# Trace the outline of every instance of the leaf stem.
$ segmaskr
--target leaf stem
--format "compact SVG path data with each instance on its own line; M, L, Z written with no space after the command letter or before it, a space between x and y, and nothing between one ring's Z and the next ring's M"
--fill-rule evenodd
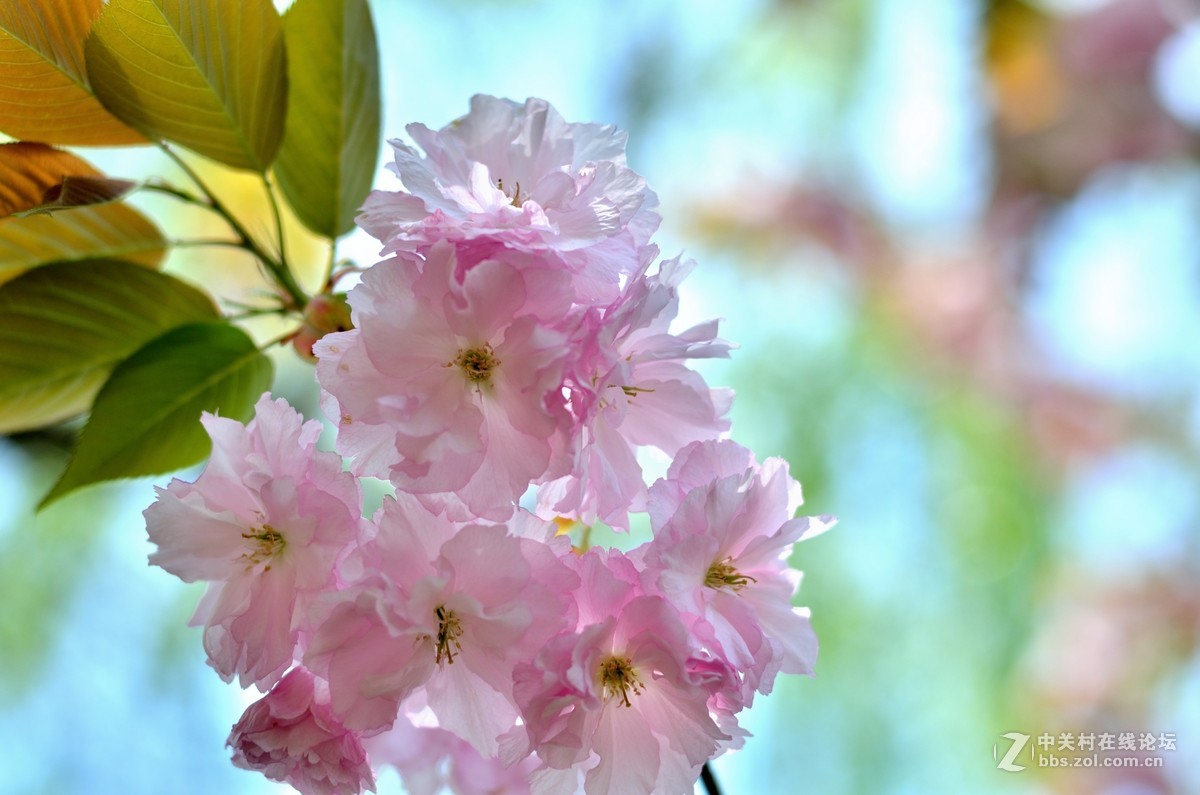
M706 762L702 767L700 779L708 795L722 795L721 790L709 763Z
M334 238L329 238L329 255L327 263L324 282L326 291L332 291L334 284L334 271L336 266L337 240Z
M273 308L249 308L234 314L227 315L226 319L230 321L236 321L256 317L287 314L288 310L281 307L275 307Z
M290 298L295 308L302 310L307 303L307 296L297 283L284 262L269 255L255 240L245 228L184 159L160 139L158 145L167 156L172 159L204 195L204 200L186 192L163 186L156 186L155 189L168 193L189 202L209 207L222 216L243 244L244 248L254 255L268 271L278 285ZM274 198L272 193L271 199L274 207ZM276 214L279 209L275 206Z
M147 190L161 193L169 195L186 203L194 205L208 210L220 214L216 207L209 201L199 196L164 183L158 182L148 182L141 186L141 190Z
M271 348L277 345L281 345L286 344L299 334L299 329L294 330L268 341L259 347L260 352L266 353Z
M365 269L358 266L348 260L343 260L339 263L335 263L334 269L327 280L328 286L331 291L342 278L352 273L359 272L363 272ZM341 264L345 266L340 269L336 269L336 264Z
M265 171L262 175L262 179L273 215L280 256L280 262L284 269L290 271L287 260L285 236L281 213L273 185Z
M179 248L192 247L232 247L246 249L246 244L239 240L232 240L217 238L198 238L196 239L183 239L173 240L169 243L171 247Z

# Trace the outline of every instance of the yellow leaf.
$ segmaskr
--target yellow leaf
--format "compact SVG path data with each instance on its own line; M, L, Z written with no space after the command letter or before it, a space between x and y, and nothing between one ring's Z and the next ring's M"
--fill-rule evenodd
M0 223L0 284L31 268L53 263L70 262L102 258L123 260L148 267L156 267L163 259L167 244L158 229L138 211L124 203L111 203L74 209L57 214L3 219Z
M169 139L228 166L264 172L273 161L283 134L287 95L285 49L281 20L269 0L109 0L87 39L85 50L88 71L95 93L113 114L149 137Z

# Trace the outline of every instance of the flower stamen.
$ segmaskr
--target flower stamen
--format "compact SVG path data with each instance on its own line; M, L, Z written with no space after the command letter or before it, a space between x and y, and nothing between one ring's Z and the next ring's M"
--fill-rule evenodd
M633 398L642 393L652 393L656 391L651 388L647 388L625 385L620 385L619 387L627 397ZM608 387L613 388L619 386L616 384L608 384Z
M644 688L629 658L613 656L604 661L600 667L600 675L601 683L604 693L603 697L606 702L615 697L619 698L623 706L631 708L630 694L637 695L643 692Z
M449 665L454 663L454 654L461 652L462 647L458 640L463 634L461 623L454 612L439 605L434 611L439 623L437 631L435 662L440 664L444 658Z
M755 578L740 573L732 565L732 558L728 556L720 560L714 562L707 571L704 584L709 588L718 589L725 587L735 591L740 590L751 582L758 582Z
M253 568L259 564L277 558L282 552L286 546L286 541L283 535L268 524L264 524L261 528L257 529L252 528L250 532L241 534L244 539L255 542L251 550L243 554L242 558L246 560L249 568ZM269 563L265 566L264 571L269 571L271 567Z
M448 363L447 366L456 366L461 368L470 382L477 385L490 384L492 371L502 362L494 356L494 351L488 342L482 346L465 350L459 349L455 359Z
M512 206L520 208L522 206L520 182L519 181L515 182L515 192L511 196L504 187L503 179L497 179L497 188L507 196L510 196Z

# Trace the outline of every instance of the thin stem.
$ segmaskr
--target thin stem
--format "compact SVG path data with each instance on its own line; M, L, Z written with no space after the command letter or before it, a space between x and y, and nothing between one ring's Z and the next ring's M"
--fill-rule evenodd
M347 260L342 260L343 268L334 270L330 275L327 281L330 290L344 277L352 273L365 271L364 269Z
M234 314L227 315L226 319L230 321L234 321L257 317L273 315L285 315L289 310L282 307L277 307L273 308L247 309Z
M232 247L246 249L246 244L239 240L232 240L216 238L198 238L196 239L182 239L170 241L170 246L175 248L192 247L204 247L208 246L217 247Z
M281 212L272 183L264 171L262 179L274 220L281 265L286 269L288 265L286 253L286 244Z
M259 347L260 351L265 353L271 348L277 345L282 345L287 343L297 336L299 329L296 329L273 339L265 343Z
M183 158L171 149L165 142L159 141L158 145L167 156L173 160L204 195L208 201L202 200L184 191L158 186L158 190L168 193L189 202L209 207L222 216L243 244L244 248L254 255L267 269L276 282L287 293L296 309L303 309L307 302L307 296L295 281L290 271L283 262L266 253L245 228Z
M702 766L700 779L708 795L721 795L721 790L716 780L709 763L706 763Z
M167 184L158 182L148 182L141 187L141 189L165 194L190 204L201 207L220 214L216 207L209 201L192 193L179 189Z
M331 237L329 240L330 245L324 283L326 291L331 291L334 284L334 271L336 266L337 240Z

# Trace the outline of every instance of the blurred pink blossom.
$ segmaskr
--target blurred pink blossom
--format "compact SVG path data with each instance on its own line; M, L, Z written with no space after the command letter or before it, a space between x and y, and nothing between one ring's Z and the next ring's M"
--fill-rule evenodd
M330 711L327 685L304 668L295 668L276 684L268 694L250 706L232 730L227 743L233 750L233 763L240 768L260 771L269 779L288 783L307 795L354 795L365 789L375 792L375 779L360 737L343 727Z

